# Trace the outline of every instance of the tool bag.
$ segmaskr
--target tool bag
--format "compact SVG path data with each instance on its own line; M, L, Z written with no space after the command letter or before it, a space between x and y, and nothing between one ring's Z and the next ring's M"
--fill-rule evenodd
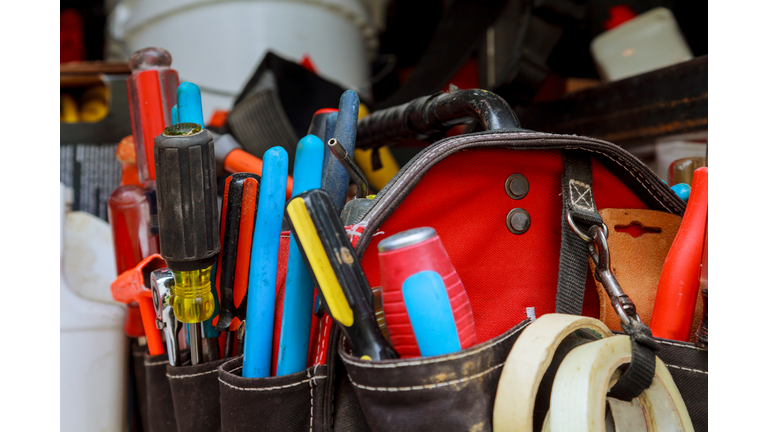
M387 236L415 227L430 226L437 232L467 292L474 315L478 345L452 354L423 358L365 362L350 355L340 331L334 327L327 339L327 363L287 376L250 379L241 377L242 356L216 364L167 368L179 431L205 430L322 431L492 431L496 391L502 369L513 344L535 316L556 312L599 317L599 301L594 281L588 274L590 254L588 243L580 237L592 225L601 225L598 210L606 208L651 209L682 216L686 205L641 161L616 145L596 139L536 132L513 127L468 134L441 140L425 148L402 169L373 200L347 203L356 208L348 230L372 288L380 285L377 243ZM689 343L656 339L635 331L633 341L651 348L666 364L684 400L696 431L707 431L707 352ZM357 145L372 148L392 142L375 142L379 131L386 128L388 138L397 135L395 124L410 112L397 106L399 113L385 113L359 125ZM278 341L287 244L281 241L275 334ZM220 418L220 430L214 422L183 425L183 417L211 416ZM200 380L196 392L178 390L183 380ZM420 102L421 112L428 112L435 100L432 96ZM214 384L218 384L218 407L214 402ZM629 391L642 391L642 381ZM436 127L434 119L422 129ZM398 123L413 128L413 122ZM452 121L439 124L446 129ZM204 397L211 403L199 404Z

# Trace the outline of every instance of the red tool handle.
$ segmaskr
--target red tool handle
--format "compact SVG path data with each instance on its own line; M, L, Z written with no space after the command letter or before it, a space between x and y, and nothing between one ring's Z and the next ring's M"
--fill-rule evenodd
M163 98L158 70L153 69L134 72L128 80L129 105L131 117L133 135L136 148L136 157L140 180L144 183L155 178L154 147L154 139L157 135L162 134L165 127Z
M475 345L477 341L472 310L464 286L451 262L439 236L435 236L416 244L389 251L379 253L384 314L390 339L395 349L402 358L420 357L421 353L407 311L402 291L403 285L406 279L416 273L426 270L434 271L441 275L449 298L462 350Z
M699 289L699 276L708 210L708 168L698 168L694 173L690 196L682 222L665 261L660 278L650 325L653 336L672 340L689 341L695 307Z

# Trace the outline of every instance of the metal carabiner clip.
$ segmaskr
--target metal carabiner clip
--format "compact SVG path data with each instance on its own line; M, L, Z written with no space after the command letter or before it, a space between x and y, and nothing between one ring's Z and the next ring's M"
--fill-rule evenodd
M610 255L606 237L607 229L603 223L603 228L593 225L589 230L590 244L589 246L591 257L595 265L594 275L597 281L601 283L611 299L611 304L619 317L623 326L629 326L633 321L637 322L641 322L633 302L623 291L611 268Z

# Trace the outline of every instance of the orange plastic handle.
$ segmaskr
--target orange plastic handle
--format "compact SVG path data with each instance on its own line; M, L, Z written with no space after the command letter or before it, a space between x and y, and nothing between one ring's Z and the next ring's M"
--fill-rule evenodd
M233 149L227 156L224 161L224 168L228 173L248 172L262 176L263 161L260 159L241 149ZM292 177L288 175L287 179L286 200L290 199L292 192Z
M699 275L708 211L708 168L698 168L694 173L689 200L679 229L666 258L660 277L650 326L653 336L681 341L689 341L695 307L699 290Z
M113 300L127 304L136 301L139 305L144 330L150 354L157 355L165 353L160 333L156 326L154 309L152 297L145 274L147 278L152 271L167 267L165 260L158 254L153 254L144 259L135 267L120 274L111 285Z

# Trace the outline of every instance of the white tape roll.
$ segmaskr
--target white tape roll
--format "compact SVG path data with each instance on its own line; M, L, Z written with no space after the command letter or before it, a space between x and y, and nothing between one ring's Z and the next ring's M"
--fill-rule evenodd
M552 360L557 348L566 337L578 329L589 330L595 333L595 338L610 337L614 334L599 320L586 317L561 314L547 314L537 319L522 332L508 356L499 381L494 408L493 429L497 432L533 432L533 415L536 396L543 377Z
M542 431L599 432L606 431L605 423L606 411L606 393L617 378L617 369L631 360L631 342L628 336L615 336L585 344L574 349L565 357L558 370L553 384L548 426ZM638 424L632 431L668 432L673 431L694 432L691 420L681 396L664 363L656 357L656 372L652 385L633 401L638 401L645 417L645 424ZM620 409L613 414L617 425L622 423Z

